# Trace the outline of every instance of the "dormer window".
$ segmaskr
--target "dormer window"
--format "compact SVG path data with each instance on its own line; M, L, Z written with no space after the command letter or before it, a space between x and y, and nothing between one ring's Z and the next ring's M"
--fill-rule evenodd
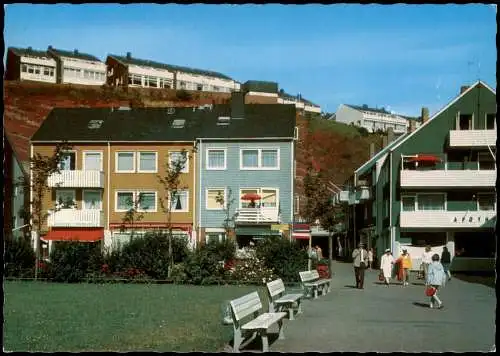
M91 129L96 129L100 128L103 122L103 120L90 120L88 124L88 128Z
M185 123L185 119L174 119L172 123L172 128L184 128Z

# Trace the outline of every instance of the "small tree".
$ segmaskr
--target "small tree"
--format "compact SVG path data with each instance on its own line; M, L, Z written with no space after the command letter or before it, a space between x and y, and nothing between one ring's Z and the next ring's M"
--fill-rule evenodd
M231 208L236 200L233 196L232 189L228 188L227 201L223 194L219 192L215 198L216 202L222 206L225 216L224 220L222 225L225 231L226 237L227 239L230 234L232 229L234 229L234 223L236 218L238 214L237 212L231 214Z
M182 149L177 159L171 162L168 156L167 158L165 168L165 172L163 176L157 174L157 179L165 191L165 195L167 199L166 203L163 198L159 199L162 210L167 215L168 257L168 278L170 278L173 265L172 241L173 235L172 230L172 205L178 196L179 189L183 189L180 178L183 170L191 155L187 150ZM192 152L195 152L195 147Z
M35 259L35 280L38 276L38 267L40 259L40 251L41 247L40 234L45 223L49 215L43 205L43 200L46 192L50 191L48 184L48 178L53 174L60 173L60 164L64 158L65 152L72 148L66 141L61 143L57 143L51 156L46 156L36 153L30 160L31 172L30 170L31 181L23 181L26 192L31 190L32 194L30 203L31 207L31 212L28 216L31 218L30 233L36 232ZM56 206L54 211L60 210L61 206Z
M135 223L140 221L144 218L144 214L141 212L139 212L143 196L141 192L135 200L128 199L127 203L131 206L124 215L122 219L122 224L119 231L123 232L127 229L126 225L130 226L131 235L131 239L133 239L135 234Z

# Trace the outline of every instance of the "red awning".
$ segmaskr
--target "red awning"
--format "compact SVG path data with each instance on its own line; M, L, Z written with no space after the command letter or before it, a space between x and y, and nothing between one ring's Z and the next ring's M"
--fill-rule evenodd
M305 239L309 240L311 238L311 234L310 233L302 232L292 232L292 238L297 239Z
M41 237L43 240L62 241L69 241L92 242L102 240L104 236L104 228L56 228L58 229L53 229L46 234L45 236Z
M261 196L255 193L247 193L242 196L241 195L241 200L260 200L261 198Z
M409 162L429 163L435 163L433 164L443 161L438 157L433 155L423 154L421 155L417 155L414 157L409 158Z

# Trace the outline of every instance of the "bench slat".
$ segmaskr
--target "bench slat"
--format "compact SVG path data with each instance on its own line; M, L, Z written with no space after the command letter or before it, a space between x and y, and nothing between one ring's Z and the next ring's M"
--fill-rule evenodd
M288 294L274 301L276 303L286 303L295 302L299 300L303 297L303 294Z
M283 312L279 312L275 313L264 313L260 315L255 319L243 325L242 329L246 330L267 329L272 325L285 317L287 313Z
M258 294L256 291L231 301L230 303L236 318L238 321L247 316L253 313L262 309L262 305Z

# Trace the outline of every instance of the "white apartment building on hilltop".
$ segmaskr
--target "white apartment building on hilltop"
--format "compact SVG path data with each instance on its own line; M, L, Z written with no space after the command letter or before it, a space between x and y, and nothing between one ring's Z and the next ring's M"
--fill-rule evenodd
M381 130L382 131L386 131L391 127L396 134L407 133L410 129L410 123L414 120L416 128L420 126L419 118L413 118L389 112L384 109L374 109L367 106L368 105L359 106L347 104L341 104L338 109L335 115L336 121L348 124L352 124L361 127L363 127L371 133Z

